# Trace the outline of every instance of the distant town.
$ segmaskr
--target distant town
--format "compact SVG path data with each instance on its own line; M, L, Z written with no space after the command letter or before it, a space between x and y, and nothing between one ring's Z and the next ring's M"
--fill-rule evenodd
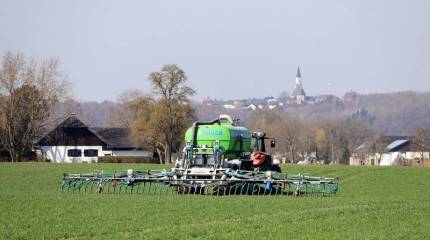
M276 97L270 96L259 99L260 98L255 98L227 100L218 100L209 96L205 98L202 102L203 105L208 106L221 107L225 109L232 110L232 109L248 111L253 111L259 109L285 109L289 107L295 107L304 105L309 104L316 104L323 103L330 100L334 100L338 98L337 96L328 94L326 95L310 96L306 95L302 81L302 74L299 66L297 70L294 87L290 95L286 92L281 93L280 96ZM356 94L357 93L351 92L346 95L345 97Z

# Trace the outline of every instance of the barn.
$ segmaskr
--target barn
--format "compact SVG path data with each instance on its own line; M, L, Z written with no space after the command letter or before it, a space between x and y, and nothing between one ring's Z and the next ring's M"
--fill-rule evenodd
M430 149L417 143L416 139L412 136L384 136L384 142L380 143L383 149L378 152L370 151L371 146L377 144L374 142L364 143L355 149L350 159L350 165L378 165L382 166L399 165L430 165Z
M73 114L39 140L36 144L36 149L38 149L44 158L52 162L62 163L63 162L71 163L80 162L97 162L99 157L106 156L149 157L152 157L152 151L147 148L137 148L133 146L130 136L131 132L128 128L91 128L84 123Z
M414 141L412 137L408 139L398 139L390 143L386 148L386 153L383 154L381 158L380 165L384 166L395 165L417 165L424 164L430 157L430 150L425 147L421 146Z

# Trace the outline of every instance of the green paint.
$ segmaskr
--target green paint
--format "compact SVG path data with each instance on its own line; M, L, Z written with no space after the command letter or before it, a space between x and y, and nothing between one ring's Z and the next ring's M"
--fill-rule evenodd
M197 133L196 146L199 147L206 145L210 148L214 147L216 141L219 141L221 149L226 153L226 157L230 159L238 158L240 151L240 137L242 134L243 148L243 152L251 152L251 143L252 133L247 129L245 127L235 126L229 123L217 123L210 125L201 125L197 127ZM192 129L191 127L186 131L185 138L185 142L191 141L192 137Z

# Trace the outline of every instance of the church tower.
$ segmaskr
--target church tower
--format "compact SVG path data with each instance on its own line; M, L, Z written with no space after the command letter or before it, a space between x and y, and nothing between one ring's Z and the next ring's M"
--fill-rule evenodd
M304 90L302 86L302 80L301 82L302 77L300 69L300 67L297 68L297 73L296 78L295 87L291 95L291 98L297 102L297 104L304 104L305 102L306 95Z
M296 85L300 85L301 86L302 85L301 80L302 77L301 76L300 68L298 67L297 71L296 80Z

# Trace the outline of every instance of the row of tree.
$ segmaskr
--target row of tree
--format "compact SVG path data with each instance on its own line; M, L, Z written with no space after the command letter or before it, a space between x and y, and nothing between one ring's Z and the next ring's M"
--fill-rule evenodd
M252 113L247 123L249 128L266 132L268 136L276 138L277 144L273 152L284 158L289 162L295 163L304 160L311 160L347 164L352 150L365 140L370 138L375 135L375 131L366 124L359 122L345 121L329 119L316 119L305 121L291 116L287 113L279 111L267 110L262 110Z
M59 60L52 58L40 61L28 58L23 55L8 52L3 56L0 66L0 147L6 150L10 155L12 162L34 158L34 145L57 121L52 118L55 107L61 102L74 102L63 100L70 99L69 85L60 71ZM194 110L188 98L195 94L194 90L186 85L187 78L185 72L176 65L170 64L162 67L160 71L151 73L148 78L153 87L153 95L146 95L138 91L128 91L122 94L119 99L122 108L112 116L112 125L132 129L132 137L136 146L152 146L158 153L161 163L171 163L173 152L177 152L182 142L184 131L195 118ZM64 114L77 113L72 110L76 107L72 107ZM61 119L68 117L62 115Z
M247 122L248 128L266 132L270 137L274 137L278 142L275 149L271 151L289 162L295 163L304 160L317 161L327 163L337 163L348 164L352 153L363 154L362 158L364 159L366 155L382 156L376 153L383 153L387 151L387 145L391 142L390 138L363 121L350 119L345 121L337 118L324 119L320 118L316 118L305 120L297 118L286 112L269 110L260 110L251 114ZM430 152L430 127L417 127L413 136L406 136L406 138L412 141L417 150L421 152L421 157L424 161L425 152ZM360 151L355 150L360 147Z

